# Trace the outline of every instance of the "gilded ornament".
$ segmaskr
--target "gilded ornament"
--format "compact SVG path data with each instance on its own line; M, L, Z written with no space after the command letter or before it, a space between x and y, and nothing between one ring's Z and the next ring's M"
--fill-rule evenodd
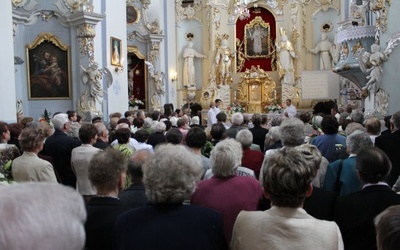
M27 0L12 0L12 3L13 7L18 8L22 7L29 1Z

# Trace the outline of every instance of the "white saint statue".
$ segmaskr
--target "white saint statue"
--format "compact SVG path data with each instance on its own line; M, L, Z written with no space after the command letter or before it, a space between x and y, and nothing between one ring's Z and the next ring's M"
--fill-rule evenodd
M314 49L310 49L309 52L315 54L321 53L320 54L320 70L331 70L332 68L332 53L333 45L328 39L328 38L327 34L323 33L321 36L321 41L316 45Z
M234 56L231 50L228 46L228 40L229 36L225 34L222 38L221 43L222 44L218 47L215 59L215 64L216 62L218 72L217 77L219 85L226 85L230 83L231 79L231 58Z
M292 43L288 40L288 38L284 29L281 29L281 41L277 44L276 45L276 50L279 54L278 53L279 58L278 63L279 69L279 73L281 80L283 77L283 83L286 84L293 85L295 84L294 67L294 60L296 57Z
M183 53L184 62L183 71L183 85L188 87L193 86L195 86L195 74L194 59L195 57L202 58L206 58L206 56L196 51L193 47L193 42L189 41Z

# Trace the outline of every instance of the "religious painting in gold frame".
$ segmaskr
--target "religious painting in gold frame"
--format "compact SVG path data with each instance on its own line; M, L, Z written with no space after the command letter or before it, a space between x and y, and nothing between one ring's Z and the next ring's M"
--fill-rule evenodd
M58 37L51 33L44 32L38 35L32 43L26 45L27 61L28 100L44 100L71 99L70 64L69 46L65 45Z
M140 20L140 12L138 8L134 6L128 5L126 7L126 17L127 25L132 25L137 24Z
M110 38L111 50L111 65L116 66L121 66L122 62L121 62L122 44L122 40L114 37L112 37Z
M244 31L244 50L246 58L270 58L270 25L263 20L261 16L257 16L246 25L245 24Z

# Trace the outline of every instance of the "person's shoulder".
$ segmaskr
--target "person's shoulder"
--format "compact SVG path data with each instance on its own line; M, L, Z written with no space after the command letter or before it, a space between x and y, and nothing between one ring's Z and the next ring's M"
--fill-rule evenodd
M263 217L267 217L269 215L263 211L241 211L238 215L236 221L236 223L250 222L250 221L255 219L257 220Z
M342 139L346 140L346 136L343 135L339 133L336 133L336 138Z

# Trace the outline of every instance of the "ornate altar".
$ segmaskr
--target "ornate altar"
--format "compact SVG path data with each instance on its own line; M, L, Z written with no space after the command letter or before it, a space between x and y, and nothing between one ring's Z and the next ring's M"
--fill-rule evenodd
M238 85L238 87L234 94L235 99L241 102L247 103L247 113L264 113L264 105L267 104L276 102L277 98L276 84L270 76L262 69L257 64L257 67L253 65L250 69L246 69L244 73L241 78L241 81Z

